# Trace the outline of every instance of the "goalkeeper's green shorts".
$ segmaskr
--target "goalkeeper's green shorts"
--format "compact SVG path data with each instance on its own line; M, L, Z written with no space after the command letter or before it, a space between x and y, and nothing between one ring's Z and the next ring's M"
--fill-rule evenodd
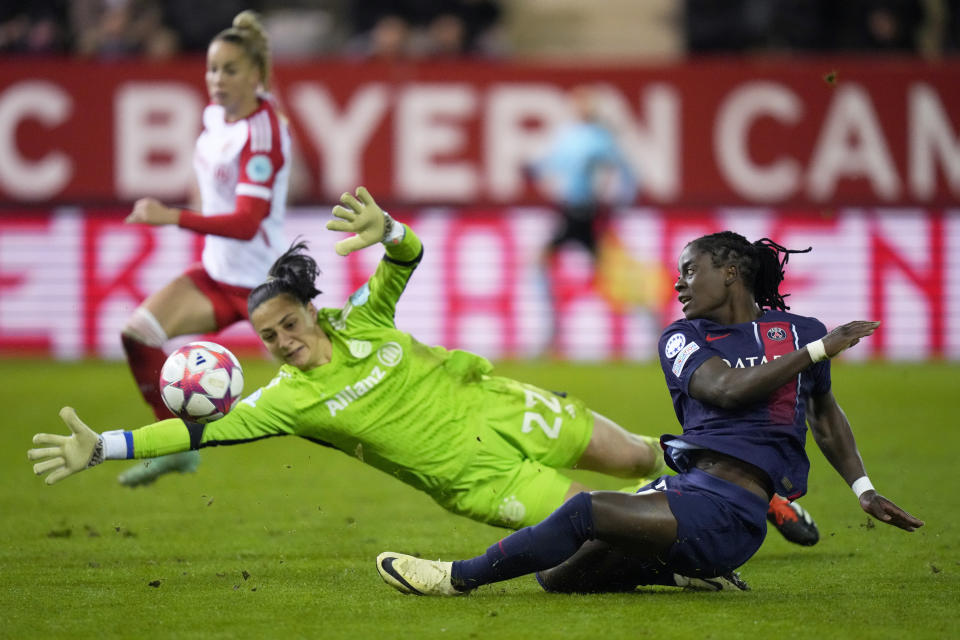
M557 395L534 386L504 378L490 377L481 383L492 396L486 407L479 448L470 462L443 495L435 498L437 502L452 512L493 525L517 529L540 522L562 504L573 480L557 470L573 468L591 441L595 418L580 399Z

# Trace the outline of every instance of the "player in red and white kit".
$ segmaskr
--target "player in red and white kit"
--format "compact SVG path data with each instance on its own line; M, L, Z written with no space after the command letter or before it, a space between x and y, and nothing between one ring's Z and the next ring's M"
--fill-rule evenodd
M155 225L173 224L205 235L201 264L195 265L147 298L131 315L122 332L122 343L132 372L140 390L158 419L171 417L160 395L159 374L166 357L163 346L168 339L180 335L211 333L248 318L247 295L252 288L264 281L271 265L287 245L282 230L291 163L291 138L286 124L267 95L270 85L270 58L267 36L256 14L246 10L236 16L231 27L215 36L208 47L206 81L210 102L203 112L203 130L196 144L194 163L202 204L202 212L166 206L152 197L138 200L125 222ZM194 451L146 461L122 473L119 482L129 486L147 484L166 471L193 471L200 459Z

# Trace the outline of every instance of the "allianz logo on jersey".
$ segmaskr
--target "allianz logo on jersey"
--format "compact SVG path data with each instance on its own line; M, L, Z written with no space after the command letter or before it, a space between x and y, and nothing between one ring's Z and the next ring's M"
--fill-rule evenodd
M357 399L374 389L385 377L390 368L394 367L402 360L403 352L402 346L395 342L386 342L376 351L379 364L374 365L369 374L357 382L347 386L325 402L331 416L335 416L338 412L346 409ZM350 340L348 346L351 352L357 357L357 352L369 354L371 349L369 342L364 341ZM381 364L386 368L381 368ZM362 343L366 344L365 348Z

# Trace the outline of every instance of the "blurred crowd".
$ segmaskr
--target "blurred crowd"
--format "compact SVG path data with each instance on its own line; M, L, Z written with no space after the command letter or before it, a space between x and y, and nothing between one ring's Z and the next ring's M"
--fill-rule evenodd
M403 57L497 55L502 52L498 31L503 13L497 0L365 0L359 3L348 0L208 0L200 4L193 0L5 0L0 5L0 52L26 54L74 54L105 59L134 56L161 57L205 51L210 39L229 25L236 14L247 8L261 13L277 58L328 55L393 58Z
M261 11L277 57L342 56L394 59L433 57L499 57L524 48L516 43L524 34L509 30L511 15L530 8L519 0L209 0L200 4L193 0L4 0L0 5L0 52L11 54L68 54L104 58L136 56L162 57L204 51L211 37L229 24L235 14L249 8ZM670 0L661 1L671 15L666 28L675 29L687 55L786 51L817 52L886 52L935 56L960 53L960 0ZM547 30L552 5L569 16L570 3L563 0L543 0L536 4ZM602 0L582 5L585 11L605 10ZM615 19L616 3L610 2L611 19ZM568 56L587 53L567 49Z
M868 52L915 54L933 56L960 52L960 0L724 0L686 0L684 23L687 51L698 54L790 51L855 53Z

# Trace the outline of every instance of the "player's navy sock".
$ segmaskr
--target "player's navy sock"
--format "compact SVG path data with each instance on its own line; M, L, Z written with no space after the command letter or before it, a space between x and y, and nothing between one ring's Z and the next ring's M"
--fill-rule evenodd
M122 342L131 371L141 393L146 401L151 407L158 420L174 417L163 401L159 387L160 372L166 359L166 355L161 348L147 345L126 334L121 334Z
M583 543L593 538L594 529L591 494L582 492L573 497L539 524L519 530L491 546L483 555L467 560L453 562L451 581L456 588L468 590L490 583L505 580L555 566L573 555Z

